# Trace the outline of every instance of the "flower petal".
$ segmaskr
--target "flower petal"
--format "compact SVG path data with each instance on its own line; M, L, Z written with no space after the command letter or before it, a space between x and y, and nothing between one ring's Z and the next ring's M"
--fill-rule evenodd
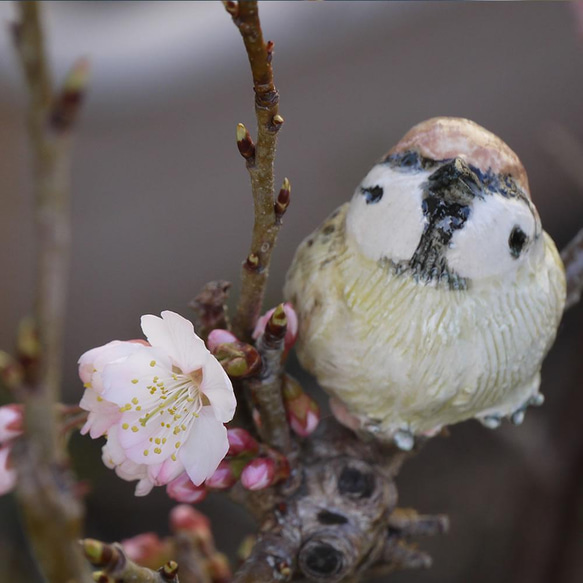
M214 357L210 357L203 367L203 376L200 388L202 392L208 399L215 415L216 419L224 423L229 422L233 417L237 404L231 381L220 364Z
M85 391L79 405L84 410L89 411L89 415L85 424L81 430L81 434L84 435L89 432L91 438L95 439L103 435L120 419L121 415L118 405L105 400L94 389L88 388Z
M195 333L192 323L176 313L169 311L163 311L162 318L152 315L144 315L141 319L142 329L151 345L164 351L184 373L189 373L200 368L207 358L209 353L203 342Z
M206 479L212 475L217 468L221 460L225 457L229 447L226 428L221 422L216 419L211 407L203 407L198 418L193 423L187 440L179 450L179 458L193 483L198 486Z

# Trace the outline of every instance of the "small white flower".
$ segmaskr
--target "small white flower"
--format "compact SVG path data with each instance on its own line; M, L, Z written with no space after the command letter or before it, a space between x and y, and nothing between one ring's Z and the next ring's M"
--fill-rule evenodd
M97 349L100 361L91 350L80 358L80 374L85 383L91 383L81 405L91 411L86 429L95 437L108 430L108 445L105 452L119 475L125 479L147 479L154 484L166 484L184 471L197 486L211 476L228 451L227 433L224 424L233 418L236 402L231 382L218 361L210 353L195 332L190 322L173 312L164 311L161 318L150 315L142 316L141 324L150 345L133 342L111 343ZM93 362L91 379L83 366Z

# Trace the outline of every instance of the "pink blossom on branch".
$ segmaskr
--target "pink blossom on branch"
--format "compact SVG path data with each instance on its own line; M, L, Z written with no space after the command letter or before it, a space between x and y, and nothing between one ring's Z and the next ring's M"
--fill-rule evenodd
M164 311L161 318L150 315L142 316L142 328L150 344L116 341L87 352L80 359L80 376L87 388L81 405L90 412L88 423L84 429L94 438L107 432L108 442L104 449L104 456L122 479L140 481L138 487L143 496L154 485L166 485L185 472L196 486L212 475L229 449L225 424L233 418L236 402L231 382L221 366L194 331L192 324L174 312Z

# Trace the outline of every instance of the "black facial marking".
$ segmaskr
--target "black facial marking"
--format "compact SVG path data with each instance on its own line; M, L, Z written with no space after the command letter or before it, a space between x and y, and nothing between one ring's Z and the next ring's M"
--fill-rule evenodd
M522 230L519 226L515 226L511 232L508 241L510 253L513 257L517 259L520 255L528 239L527 235Z
M456 158L442 166L429 177L424 189L424 198L422 204L422 209L426 222L420 241L410 262L410 267L418 281L443 283L454 289L465 289L465 282L448 268L444 252L456 231L463 228L471 213L471 205L474 199L483 196L479 178L462 158Z
M343 557L340 551L328 544L323 543L310 545L310 548L303 552L301 557L304 568L310 574L317 576L330 576L336 574L342 569L343 563Z
M373 494L375 486L375 479L373 474L367 473L363 473L355 468L345 467L342 471L338 481L338 489L341 494L359 498L368 498Z
M416 172L433 168L439 165L441 161L436 161L422 156L417 152L411 150L408 151L391 154L385 157L381 162L406 172Z
M318 514L318 520L321 524L330 525L340 525L345 524L348 522L347 518L339 514L338 514L324 510Z
M335 231L335 227L333 224L329 224L325 226L322 231L323 235L329 235Z
M380 201L382 197L384 192L382 187L378 186L372 187L361 187L361 193L365 196L366 204L372 204L376 203Z

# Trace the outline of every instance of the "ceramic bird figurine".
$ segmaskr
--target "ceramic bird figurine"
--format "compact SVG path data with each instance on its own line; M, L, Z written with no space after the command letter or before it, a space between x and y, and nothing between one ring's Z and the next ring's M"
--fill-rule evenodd
M565 302L565 271L552 238L544 231L530 196L526 173L517 155L496 136L469 120L443 117L428 120L412 128L365 177L349 202L339 208L299 246L287 277L284 296L295 306L300 323L297 351L301 363L331 396L334 414L349 427L370 431L404 449L413 447L415 436L433 434L445 426L475 417L490 427L497 427L505 416L520 424L527 406L541 404L544 399L539 391L541 364L555 337Z

